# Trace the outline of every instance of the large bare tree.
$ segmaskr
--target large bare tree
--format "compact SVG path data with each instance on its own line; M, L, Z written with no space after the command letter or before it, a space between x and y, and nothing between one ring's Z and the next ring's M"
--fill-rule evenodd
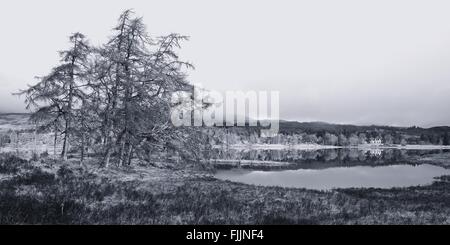
M163 151L177 151L182 156L198 160L201 152L196 147L202 140L202 130L189 127L175 128L170 121L171 100L174 93L193 90L193 86L187 81L186 71L193 68L192 64L180 60L177 51L188 37L176 34L153 38L148 35L142 18L136 17L130 9L121 14L110 38L106 44L96 48L89 47L82 34L76 33L69 38L73 48L61 53L61 64L53 69L49 75L44 77L35 85L22 92L26 97L28 108L35 109L32 118L48 129L58 131L64 135L62 158L67 159L69 145L78 146L83 161L87 148L99 149L105 166L109 166L112 158L118 166L130 164L133 158L146 159L154 150Z
M19 93L26 95L27 108L33 110L32 119L40 124L41 128L50 128L56 132L61 130L64 137L61 157L66 160L68 155L70 140L73 130L74 112L80 101L84 96L83 87L85 86L86 72L85 66L90 50L84 35L80 33L74 33L70 38L71 48L60 52L61 59L59 65L54 68L47 76L41 77L38 83Z

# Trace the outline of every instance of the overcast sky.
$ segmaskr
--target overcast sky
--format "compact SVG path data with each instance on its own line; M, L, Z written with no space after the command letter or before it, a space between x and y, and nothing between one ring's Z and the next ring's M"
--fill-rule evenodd
M430 126L435 125L450 125L450 1L423 0L355 1L316 0L306 1L237 1L191 1L131 1L93 0L49 1L1 0L0 5L0 112L24 112L22 99L15 98L11 93L35 81L34 76L47 74L58 61L57 51L67 48L67 38L72 32L80 31L88 37L91 43L97 45L106 40L121 11L132 7L144 20L151 35L161 35L175 32L191 36L191 40L185 44L181 52L183 59L193 62L197 70L190 72L190 80L207 88L219 90L280 90L281 118L302 121L323 121L339 123Z

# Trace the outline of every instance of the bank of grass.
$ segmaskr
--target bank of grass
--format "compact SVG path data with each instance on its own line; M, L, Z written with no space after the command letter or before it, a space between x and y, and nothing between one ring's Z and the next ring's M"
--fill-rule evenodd
M193 170L174 170L152 167L114 168L106 169L98 168L96 162L86 163L83 167L76 161L64 163L50 159L29 162L7 154L0 157L0 208L0 224L7 224L446 224L450 223L450 178L446 177L430 186L384 190L380 189L347 189L328 192L272 187L260 187L217 180L206 173Z

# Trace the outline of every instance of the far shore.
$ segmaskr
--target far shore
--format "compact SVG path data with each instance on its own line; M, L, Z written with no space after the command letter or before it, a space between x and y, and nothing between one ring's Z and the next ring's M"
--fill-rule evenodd
M309 144L283 145L285 144L235 144L231 145L215 145L214 148L219 149L221 148L249 150L306 150L341 149L360 149L364 150L379 149L388 149L411 150L445 150L450 149L450 145L378 145L366 144L351 146L333 146L329 145Z

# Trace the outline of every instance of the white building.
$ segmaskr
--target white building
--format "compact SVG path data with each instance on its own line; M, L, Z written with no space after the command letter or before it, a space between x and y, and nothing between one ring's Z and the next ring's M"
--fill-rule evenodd
M370 144L373 145L381 145L382 143L381 139L379 138L372 138L374 139L370 139Z

